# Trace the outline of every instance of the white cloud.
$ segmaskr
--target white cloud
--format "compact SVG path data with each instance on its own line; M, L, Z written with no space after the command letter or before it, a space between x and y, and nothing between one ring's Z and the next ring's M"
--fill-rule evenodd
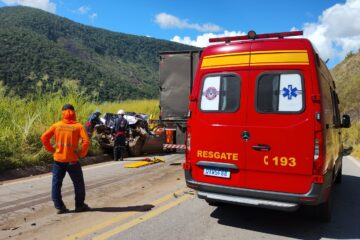
M26 6L40 9L53 13L57 12L56 11L56 4L52 2L49 0L1 0L4 4L12 6L17 5Z
M91 8L87 6L81 6L80 8L79 6L78 13L83 14L89 13L88 12Z
M304 24L304 36L310 39L319 51L321 57L325 60L329 58L331 59L336 58L343 59L349 51L357 52L360 47L360 0L348 0L343 4L337 4L323 11L322 15L319 18L317 23L308 23Z
M89 17L92 21L93 20L98 17L97 13L93 13L89 15Z
M323 11L317 22L305 23L303 27L305 37L311 40L315 47L319 52L322 59L342 60L350 51L357 53L360 49L360 0L348 0L343 4L336 4L329 8ZM225 31L220 34L210 33L215 31L208 31L209 32L198 36L194 39L188 36L183 37L175 36L170 40L172 41L199 47L204 47L209 45L208 38L229 36L246 35L246 33L239 31ZM185 25L189 23L176 17L164 13L158 15L156 21L164 28L174 27L185 28ZM290 31L297 31L297 28L293 27Z
M202 32L217 32L221 30L221 27L217 25L209 23L203 24L194 23L190 23L187 19L179 19L178 17L165 13L161 13L155 16L155 22L160 25L161 28L170 28L189 29L193 29Z
M186 36L182 38L179 36L175 36L170 40L172 41L180 43L194 46L199 47L205 47L209 45L210 45L209 40L211 38L226 37L233 36L246 35L246 33L245 32L237 31L223 31L225 32L219 34L209 33L205 33L196 37L196 39L192 40L190 37Z

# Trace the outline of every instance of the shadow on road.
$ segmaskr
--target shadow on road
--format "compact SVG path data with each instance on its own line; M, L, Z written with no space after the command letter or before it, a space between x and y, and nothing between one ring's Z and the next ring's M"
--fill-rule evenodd
M145 205L134 206L122 207L111 207L93 208L91 210L92 212L96 211L101 212L128 212L132 211L143 212L149 211L156 206L148 204L147 204Z
M241 206L232 206L228 205L216 208L210 216L217 219L219 224L235 227L258 232L287 237L302 239L319 239L323 238L342 239L360 239L360 229L359 225L360 215L360 178L358 177L343 175L341 184L334 187L332 196L334 205L332 222L328 223L324 223L314 220L308 208L302 208L298 211L289 213Z

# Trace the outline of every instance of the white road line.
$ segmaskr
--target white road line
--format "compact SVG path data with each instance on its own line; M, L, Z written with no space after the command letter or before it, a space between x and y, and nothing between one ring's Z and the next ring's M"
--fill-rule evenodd
M360 168L360 161L359 161L353 157L351 156L347 156L356 166Z

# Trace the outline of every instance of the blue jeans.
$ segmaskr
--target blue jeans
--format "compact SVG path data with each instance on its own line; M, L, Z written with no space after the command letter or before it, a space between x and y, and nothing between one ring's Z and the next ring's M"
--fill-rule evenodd
M67 171L72 181L74 186L75 196L75 204L77 208L83 206L85 199L85 185L82 171L81 166L79 162L73 163L63 163L54 161L52 170L53 174L52 181L52 199L54 203L55 209L59 209L65 206L64 202L62 200L61 190L63 181Z

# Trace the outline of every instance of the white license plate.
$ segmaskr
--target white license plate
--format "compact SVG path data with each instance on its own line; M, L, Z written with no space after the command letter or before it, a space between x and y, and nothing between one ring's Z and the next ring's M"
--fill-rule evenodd
M226 178L230 178L230 171L226 169L220 168L204 168L204 175L217 177Z

